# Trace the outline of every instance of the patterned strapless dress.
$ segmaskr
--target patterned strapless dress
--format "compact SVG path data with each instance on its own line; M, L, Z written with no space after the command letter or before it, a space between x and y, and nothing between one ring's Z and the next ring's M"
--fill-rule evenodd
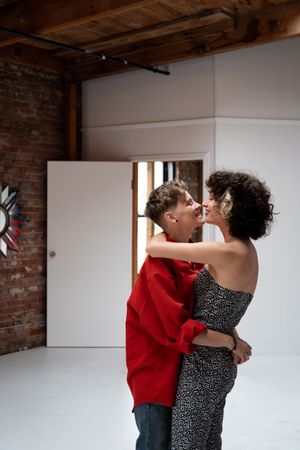
M220 450L222 446L221 434L222 430L223 415L226 397L233 387L237 372L237 367L232 361L231 352L226 348L216 348L200 346L191 354L183 354L182 364L175 405L173 409L172 424L172 450ZM231 290L218 285L204 266L195 281L195 295L194 318L205 324L208 328L228 334L232 333L244 314L253 296L247 293Z

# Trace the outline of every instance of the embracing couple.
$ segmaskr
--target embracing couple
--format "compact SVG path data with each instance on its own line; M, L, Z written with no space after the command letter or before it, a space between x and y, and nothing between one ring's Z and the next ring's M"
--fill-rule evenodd
M237 365L247 361L251 355L251 346L240 338L235 328L244 314L253 297L258 277L258 261L256 251L252 241L266 235L273 218L273 206L270 202L271 194L265 184L249 174L238 172L219 171L212 174L206 182L209 196L202 206L193 200L184 183L175 181L165 183L150 194L144 214L165 230L150 241L147 247L148 254L127 304L126 333L126 359L128 371L128 383L134 399L134 414L139 433L135 450L220 450L222 445L221 437L224 407L227 394L232 390L237 373ZM192 243L190 237L193 229L203 224L202 207L205 211L205 222L218 226L225 242L206 242Z

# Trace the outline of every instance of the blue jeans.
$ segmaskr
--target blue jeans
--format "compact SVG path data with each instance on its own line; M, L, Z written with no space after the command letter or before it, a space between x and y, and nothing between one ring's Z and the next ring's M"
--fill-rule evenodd
M136 450L169 450L171 442L171 430L172 408L156 403L144 403L134 408L135 420L140 434L136 443Z

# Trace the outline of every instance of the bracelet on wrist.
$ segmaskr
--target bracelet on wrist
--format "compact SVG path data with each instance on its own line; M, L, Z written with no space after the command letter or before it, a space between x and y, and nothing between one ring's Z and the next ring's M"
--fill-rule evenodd
M232 335L232 336L234 343L233 348L231 349L232 353L235 349L236 351L237 345L237 341L235 337L235 336Z

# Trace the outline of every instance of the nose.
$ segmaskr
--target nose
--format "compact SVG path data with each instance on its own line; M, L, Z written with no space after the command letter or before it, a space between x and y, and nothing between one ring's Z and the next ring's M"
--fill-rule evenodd
M203 209L204 208L207 208L208 207L208 203L206 199L202 204Z
M201 204L195 201L194 200L193 206L195 210L197 210L201 209Z

